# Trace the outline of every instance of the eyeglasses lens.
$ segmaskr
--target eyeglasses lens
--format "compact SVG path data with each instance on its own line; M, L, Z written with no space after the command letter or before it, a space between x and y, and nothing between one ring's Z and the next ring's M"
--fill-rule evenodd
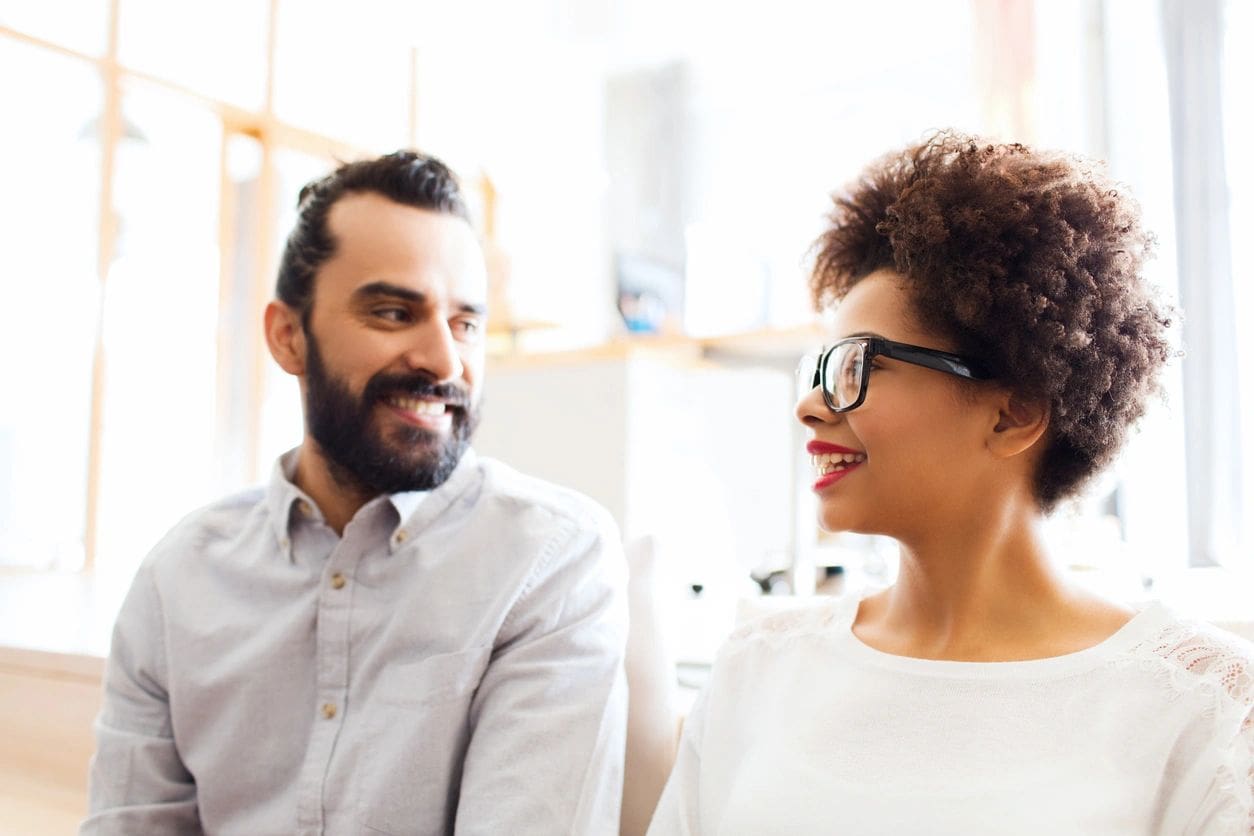
M860 343L845 343L835 347L826 364L823 386L839 409L855 403L861 390L864 362L864 346Z
M802 392L809 391L818 384L816 377L822 352L804 355L800 360L796 372L797 380Z

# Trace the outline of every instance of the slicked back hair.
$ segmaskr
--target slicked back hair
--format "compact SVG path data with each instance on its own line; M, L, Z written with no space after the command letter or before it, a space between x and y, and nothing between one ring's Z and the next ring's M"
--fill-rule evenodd
M298 200L298 217L285 245L276 283L276 297L299 313L307 330L313 300L314 278L319 267L334 254L336 243L328 227L328 215L334 204L345 195L355 193L376 193L399 204L451 214L470 222L470 213L456 177L448 167L438 159L413 151L398 151L378 158L344 164L327 176L309 183L301 189Z

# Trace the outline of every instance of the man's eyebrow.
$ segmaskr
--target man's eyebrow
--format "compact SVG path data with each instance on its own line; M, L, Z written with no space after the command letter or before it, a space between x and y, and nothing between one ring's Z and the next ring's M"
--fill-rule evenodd
M422 303L426 301L426 295L412 289L384 281L375 281L357 288L353 293L354 297L360 299L379 296L388 296L400 298L412 302Z
M422 305L427 301L427 295L419 291L385 281L374 281L358 288L353 292L353 297L360 300L383 296L397 298ZM480 316L487 316L487 306L482 304L461 303L456 306L459 312Z

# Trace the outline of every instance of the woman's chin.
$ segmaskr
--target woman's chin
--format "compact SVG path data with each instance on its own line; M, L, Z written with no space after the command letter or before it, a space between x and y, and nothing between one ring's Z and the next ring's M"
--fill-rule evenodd
M850 513L849 509L827 508L820 508L818 515L818 525L825 532L832 534L848 533L862 535L880 535L893 536L892 532L885 530L885 526L876 524L862 516Z
M823 531L832 534L837 534L846 532L853 533L862 533L856 519L844 509L836 509L820 508L818 515L818 524Z

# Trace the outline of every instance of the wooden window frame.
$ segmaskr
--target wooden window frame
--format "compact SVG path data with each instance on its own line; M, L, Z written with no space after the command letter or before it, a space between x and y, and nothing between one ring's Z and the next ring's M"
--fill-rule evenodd
M117 249L118 223L114 189L117 153L122 136L122 89L129 80L137 80L165 90L206 109L221 121L222 143L219 158L222 203L219 212L219 242L225 256L234 244L235 205L229 194L231 185L227 165L231 136L247 135L259 143L261 152L257 213L259 221L255 243L252 309L255 327L249 329L251 408L249 416L248 456L255 477L263 469L259 456L261 414L268 362L261 330L261 313L269 299L277 257L275 247L278 206L276 159L279 150L292 150L330 159L356 159L371 152L358 145L278 119L275 112L274 97L277 32L280 0L268 0L264 100L260 110L248 110L196 91L159 74L140 71L123 65L119 59L120 0L103 0L108 3L107 37L103 54L97 56L0 24L0 41L12 41L89 64L98 71L103 85L103 109L98 140L101 148L98 234L96 268L102 299ZM94 569L98 556L100 492L103 444L103 412L106 396L106 363L103 329L98 325L93 349L84 531L84 572ZM416 48L409 47L407 143L415 145L418 123L417 98L418 66ZM219 328L217 348L219 374L215 384L219 409L236 370L225 368L227 336ZM219 277L219 301L225 303L234 293L231 258L222 258Z

